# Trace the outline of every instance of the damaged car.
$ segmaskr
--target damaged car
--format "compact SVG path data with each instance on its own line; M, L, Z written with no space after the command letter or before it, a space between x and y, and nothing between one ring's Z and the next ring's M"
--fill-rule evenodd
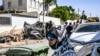
M100 22L91 22L93 23L88 23L80 24L73 32L68 40L68 41L71 45L72 47L73 45L74 49L77 54L77 56L100 56Z

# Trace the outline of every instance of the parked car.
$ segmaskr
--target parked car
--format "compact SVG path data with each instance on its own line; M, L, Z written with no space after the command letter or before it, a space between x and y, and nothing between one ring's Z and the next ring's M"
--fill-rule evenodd
M91 22L93 23L88 23L80 24L76 29L71 35L69 39L68 40L69 42L74 48L77 53L78 56L100 56L100 22Z

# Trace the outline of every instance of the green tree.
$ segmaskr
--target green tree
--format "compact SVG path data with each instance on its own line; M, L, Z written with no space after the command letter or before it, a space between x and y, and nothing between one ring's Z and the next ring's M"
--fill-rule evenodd
M62 20L65 21L68 19L69 15L69 9L65 6L59 6L61 7L54 8L50 14L48 15L59 18Z
M78 18L78 14L74 13L71 13L70 16L70 20L74 20Z
M72 20L72 19L76 19L77 16L77 14L74 12L74 9L70 6L69 8L68 6L59 6L56 8L53 9L52 12L49 14L51 16L60 18L61 20L65 21L70 19ZM72 18L72 19L71 18Z
M78 18L78 14L75 13L75 8L74 10L72 6L69 6L70 14L70 20L74 20Z
M71 13L72 13L76 10L72 8L72 6L69 6L69 9Z

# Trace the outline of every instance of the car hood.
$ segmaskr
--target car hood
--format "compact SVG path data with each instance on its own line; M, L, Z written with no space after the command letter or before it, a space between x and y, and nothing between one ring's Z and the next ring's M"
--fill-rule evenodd
M100 40L100 32L80 32L82 33L78 32L73 32L69 39L78 41L82 42L80 41L84 42L88 42L93 41Z

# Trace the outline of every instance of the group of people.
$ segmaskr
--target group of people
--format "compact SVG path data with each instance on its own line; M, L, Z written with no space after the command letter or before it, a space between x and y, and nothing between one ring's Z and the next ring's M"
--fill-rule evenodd
M65 26L64 24L63 29L60 34L56 27L51 27L49 31L47 32L46 36L49 43L49 47L50 46L52 50L54 50L54 52L52 54L52 55L49 54L48 56L73 56L77 56L75 52L73 47L69 44L67 40L71 34L73 29L75 29L79 24L79 22L74 23L76 22L72 23L74 24L70 23L68 25L68 22L65 22ZM50 51L49 50L49 52L50 52Z
M66 29L68 37L71 35L72 31L76 29L76 27L80 24L78 20L77 22L72 22L74 23L69 22L69 25L68 22L65 22L64 28Z

